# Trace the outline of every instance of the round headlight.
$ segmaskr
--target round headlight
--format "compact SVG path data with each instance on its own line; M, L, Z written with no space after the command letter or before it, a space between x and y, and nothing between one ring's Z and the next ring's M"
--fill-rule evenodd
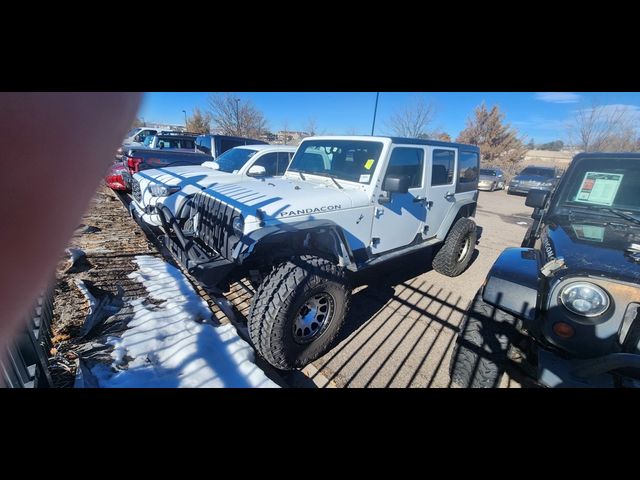
M608 309L610 302L609 297L603 289L594 284L585 282L576 282L568 285L561 290L560 295L560 300L565 307L572 312L581 316L592 317L600 315Z
M234 232L238 237L242 236L244 229L244 221L243 217L241 215L234 217L232 225Z

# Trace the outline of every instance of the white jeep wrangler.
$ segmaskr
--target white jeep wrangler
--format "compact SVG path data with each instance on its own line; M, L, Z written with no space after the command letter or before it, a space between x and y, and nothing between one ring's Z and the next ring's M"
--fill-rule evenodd
M250 279L257 289L248 317L248 331L255 348L264 359L279 369L299 368L316 359L330 347L344 322L350 298L349 274L423 248L434 247L433 268L446 276L456 276L463 272L471 259L476 242L476 224L469 218L475 215L478 193L479 149L475 146L427 140L365 136L324 136L307 138L300 144L283 178L213 186L191 197L187 222L179 222L168 209L161 210L165 245L197 280L215 294L227 291L231 282L245 277Z

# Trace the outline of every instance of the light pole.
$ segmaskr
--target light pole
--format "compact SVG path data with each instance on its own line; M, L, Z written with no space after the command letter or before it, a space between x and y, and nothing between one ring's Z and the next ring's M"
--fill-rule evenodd
M240 99L238 98L235 99L236 105L236 115L237 131L237 135L240 136L240 130L239 111L239 103Z
M184 112L185 122L185 131L187 127L187 115L186 110L182 110L183 114Z
M377 110L379 94L379 92L376 92L376 98L374 112L372 125L371 136L375 135L374 134L375 125Z

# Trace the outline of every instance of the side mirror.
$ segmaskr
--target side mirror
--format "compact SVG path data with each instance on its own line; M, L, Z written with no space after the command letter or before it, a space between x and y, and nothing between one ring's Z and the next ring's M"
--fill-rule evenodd
M382 189L383 190L390 193L408 193L410 182L410 177L407 175L389 175L385 177L383 184Z
M525 205L536 209L540 208L544 208L547 202L550 193L548 190L536 189L531 189L528 193L526 198Z
M267 172L266 171L265 167L257 165L252 165L249 169L246 176L255 177L265 176Z
M201 166L215 170L219 170L220 166L217 162L213 161L206 161L202 163Z

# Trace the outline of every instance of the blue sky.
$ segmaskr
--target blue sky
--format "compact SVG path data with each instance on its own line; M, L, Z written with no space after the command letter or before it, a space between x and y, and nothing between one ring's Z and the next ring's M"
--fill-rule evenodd
M385 123L394 112L410 104L412 100L421 97L436 104L437 112L432 128L443 130L454 137L464 128L466 119L483 100L489 105L497 104L506 115L506 119L524 135L538 143L559 139L566 140L566 122L571 119L577 109L589 107L594 102L605 105L628 105L640 119L640 93L606 92L507 92L380 92L375 134L390 133ZM314 118L320 132L339 134L350 132L370 134L376 92L237 92L237 98L250 100L263 112L272 131L280 130L288 123L288 130L303 130L309 118ZM184 124L184 109L189 115L194 107L206 108L210 92L146 92L139 115L146 121Z

